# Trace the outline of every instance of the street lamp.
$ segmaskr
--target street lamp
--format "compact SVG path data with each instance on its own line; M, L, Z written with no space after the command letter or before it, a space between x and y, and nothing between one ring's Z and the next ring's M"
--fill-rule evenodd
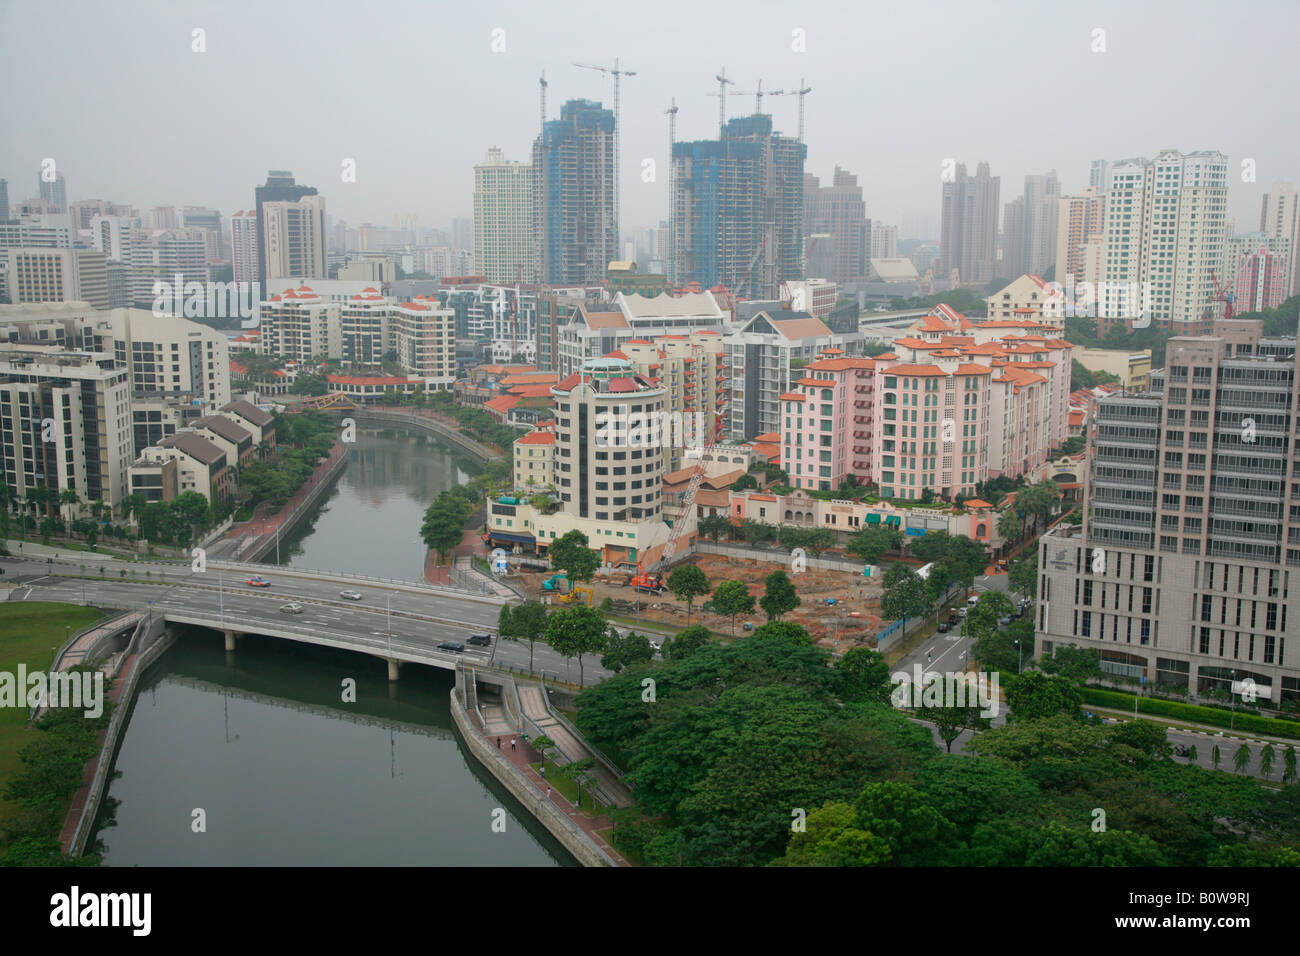
M1023 653L1020 639L1016 639L1014 642L1018 650L1018 663L1017 674L1021 673L1023 661Z

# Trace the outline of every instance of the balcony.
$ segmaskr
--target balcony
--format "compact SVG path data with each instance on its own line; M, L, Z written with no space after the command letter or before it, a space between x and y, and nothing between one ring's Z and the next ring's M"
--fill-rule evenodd
M854 453L866 454L870 454L870 450L869 446L855 445L853 448Z
M865 424L870 422L870 419L866 416L855 416L854 421L859 424Z
M867 431L854 431L854 437L861 439L866 439L871 437L871 433Z
M866 471L869 467L869 463L865 461L858 460L853 462L853 466L855 470Z

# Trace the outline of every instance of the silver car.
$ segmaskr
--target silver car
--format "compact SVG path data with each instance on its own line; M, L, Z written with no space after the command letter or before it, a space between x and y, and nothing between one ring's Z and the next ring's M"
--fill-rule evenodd
M284 605L279 608L281 613L296 614L301 614L304 609L302 604L294 602L289 604Z
M357 601L361 600L363 596L360 592L353 590L345 590L340 592L339 597L346 600Z

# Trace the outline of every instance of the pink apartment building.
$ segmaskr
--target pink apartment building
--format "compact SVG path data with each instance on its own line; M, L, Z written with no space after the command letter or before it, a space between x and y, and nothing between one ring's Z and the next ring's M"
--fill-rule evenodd
M810 363L803 369L804 377L796 382L792 391L781 395L781 460L794 488L824 490L836 489L850 476L863 485L871 480L871 453L873 437L874 360L865 358L842 358L826 357Z

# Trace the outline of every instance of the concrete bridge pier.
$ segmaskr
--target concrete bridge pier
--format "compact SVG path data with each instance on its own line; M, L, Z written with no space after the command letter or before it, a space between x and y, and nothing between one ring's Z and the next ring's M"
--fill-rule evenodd
M236 650L237 642L238 638L242 636L240 633L230 629L224 629L225 651L232 652Z
M388 680L391 682L396 682L399 678L399 670L401 662L394 659L387 659L388 671Z

